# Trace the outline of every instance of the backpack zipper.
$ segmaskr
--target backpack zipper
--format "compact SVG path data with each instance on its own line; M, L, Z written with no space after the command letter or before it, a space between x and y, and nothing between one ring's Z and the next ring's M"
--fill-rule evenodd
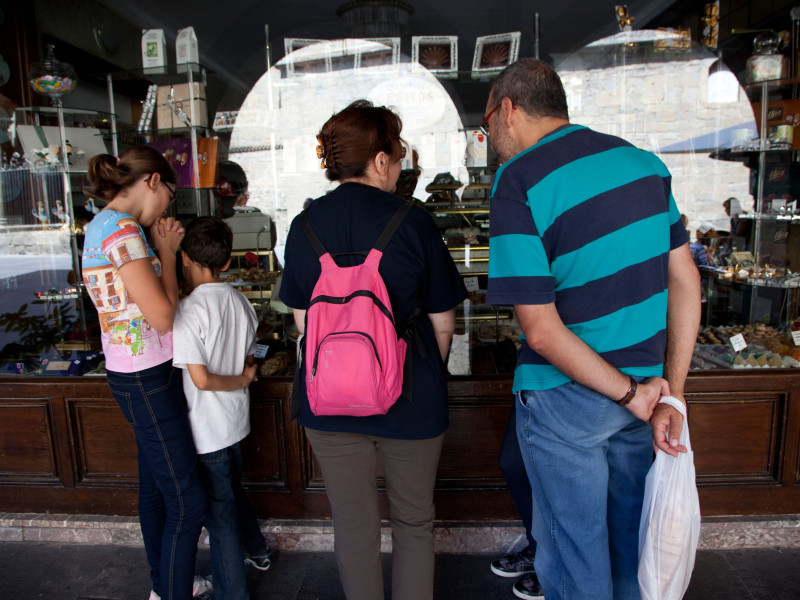
M337 335L350 334L354 334L361 335L369 341L373 349L373 352L382 373L382 366L375 342L371 337L364 333L359 331L343 331L341 332L334 332L327 335L317 344L317 348L315 354L314 361L312 366L311 375L309 379L309 383L313 381L318 365L318 361L321 347L325 340L329 337Z

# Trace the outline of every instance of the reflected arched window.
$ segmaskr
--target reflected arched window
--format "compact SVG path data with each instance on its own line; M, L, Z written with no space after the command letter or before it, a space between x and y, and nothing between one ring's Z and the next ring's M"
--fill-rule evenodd
M458 181L469 181L464 161L466 138L457 108L439 80L425 68L393 54L388 47L377 42L359 39L345 39L314 43L291 52L261 77L249 93L238 114L231 138L230 158L245 170L249 184L249 203L271 217L276 225L276 250L280 258L291 220L301 211L306 199L319 197L336 186L327 180L316 156L316 135L324 122L333 114L357 99L363 98L394 109L403 121L402 138L415 150L421 172L416 188L420 192L440 173L449 173ZM406 168L413 168L409 152Z
M740 86L736 77L725 64L721 59L716 59L709 68L708 72L707 95L709 103L729 103L738 102Z

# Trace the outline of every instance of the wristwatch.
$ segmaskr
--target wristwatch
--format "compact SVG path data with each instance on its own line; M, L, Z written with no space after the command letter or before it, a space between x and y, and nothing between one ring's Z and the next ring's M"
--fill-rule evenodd
M627 392L624 397L616 402L619 406L623 407L630 403L636 394L638 385L636 381L633 377L629 375L630 386Z

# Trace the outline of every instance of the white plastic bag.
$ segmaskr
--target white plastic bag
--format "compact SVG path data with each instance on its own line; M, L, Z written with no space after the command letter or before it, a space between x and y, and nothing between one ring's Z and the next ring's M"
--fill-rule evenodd
M638 578L642 600L680 600L688 587L694 565L700 530L700 511L695 479L695 470L684 404L672 397L663 397L660 401L672 405L682 413L684 419L679 442L688 449L688 453L681 453L675 458L659 450L646 479L643 508L640 525Z

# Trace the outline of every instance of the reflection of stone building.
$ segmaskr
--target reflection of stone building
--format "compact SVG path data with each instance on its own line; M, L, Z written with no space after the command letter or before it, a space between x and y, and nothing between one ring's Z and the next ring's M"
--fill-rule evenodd
M416 188L421 191L440 172L450 172L458 181L468 181L464 160L466 140L460 115L449 94L433 74L418 65L403 62L372 66L372 62L360 60L370 53L386 50L383 45L362 40L337 40L302 48L286 56L257 82L240 108L230 142L230 158L245 169L249 183L250 204L274 219L278 246L284 244L291 220L301 211L306 198L320 196L336 185L326 179L314 152L316 134L327 119L356 99L367 98L376 104L394 107L403 120L402 136L418 153L422 172ZM310 72L302 65L324 59L327 66L317 72ZM359 60L342 60L349 56Z
M728 229L728 219L721 203L730 196L738 197L747 211L752 204L749 187L750 171L742 163L718 160L709 156L718 149L731 147L724 131L747 126L755 130L752 108L744 92L734 102L712 102L708 89L709 68L718 58L702 48L669 56L647 55L646 45L637 49L604 47L602 56L598 57L599 48L587 48L558 66L568 97L571 121L607 133L620 136L641 148L657 153L670 170L673 178L673 194L680 211L688 216L691 230L701 221L710 221L717 229Z

